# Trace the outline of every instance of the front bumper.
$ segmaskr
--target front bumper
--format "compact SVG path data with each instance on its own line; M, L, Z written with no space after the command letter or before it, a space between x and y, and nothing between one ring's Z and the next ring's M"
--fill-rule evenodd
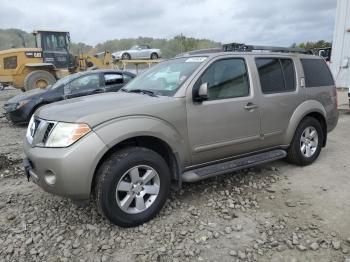
M26 175L35 183L48 192L54 194L70 198L74 200L88 200L91 192L91 185L96 166L103 155L108 149L102 141L94 132L90 133L74 144L66 148L52 148L32 147L25 138L24 146L24 150L26 157L24 161L24 166L26 171Z
M27 116L31 113L25 108L21 108L17 109L10 106L6 106L6 105L4 106L5 114L6 118L10 121L16 123L28 123L29 119L28 120L29 116Z

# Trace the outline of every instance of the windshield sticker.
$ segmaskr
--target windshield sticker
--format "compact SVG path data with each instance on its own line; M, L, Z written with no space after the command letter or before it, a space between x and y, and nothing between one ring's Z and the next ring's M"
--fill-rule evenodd
M208 58L206 57L190 57L192 58L188 58L188 59L184 61L187 62L194 62L198 63L202 62Z

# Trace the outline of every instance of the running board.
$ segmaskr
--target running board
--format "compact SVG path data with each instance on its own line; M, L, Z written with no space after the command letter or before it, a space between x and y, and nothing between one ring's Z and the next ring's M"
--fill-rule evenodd
M208 166L188 171L182 174L182 182L194 182L215 176L247 168L265 163L284 158L287 154L286 151L278 149L279 150L274 150L249 156L236 159L229 161Z

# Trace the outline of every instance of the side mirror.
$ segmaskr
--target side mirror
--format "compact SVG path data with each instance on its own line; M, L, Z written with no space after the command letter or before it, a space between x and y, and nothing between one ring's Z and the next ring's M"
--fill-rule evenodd
M208 83L206 82L204 83L202 83L199 87L194 93L193 96L193 100L197 102L201 102L208 99Z

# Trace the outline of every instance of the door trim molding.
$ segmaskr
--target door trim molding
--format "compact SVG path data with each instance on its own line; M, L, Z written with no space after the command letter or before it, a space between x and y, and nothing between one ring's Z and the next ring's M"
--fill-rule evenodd
M194 147L194 152L197 153L210 150L216 149L220 148L237 144L240 144L253 141L255 140L259 140L260 139L260 135L255 136L247 137L232 140L228 141L222 141L206 145L201 145Z

